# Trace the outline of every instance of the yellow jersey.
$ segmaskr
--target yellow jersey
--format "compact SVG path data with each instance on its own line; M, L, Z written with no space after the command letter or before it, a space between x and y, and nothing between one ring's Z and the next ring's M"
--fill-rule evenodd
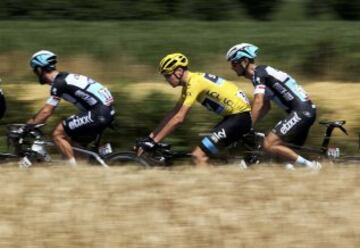
M214 112L223 116L245 112L250 112L251 110L250 104L248 98L245 93L241 90L233 83L215 75L207 73L195 73L188 71L187 79L185 77L186 84L183 88L180 101L182 101L184 106L192 106L195 101L197 101L209 110Z

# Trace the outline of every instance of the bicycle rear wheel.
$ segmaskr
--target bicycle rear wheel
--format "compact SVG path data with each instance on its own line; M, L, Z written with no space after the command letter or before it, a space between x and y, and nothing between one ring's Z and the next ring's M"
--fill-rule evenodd
M105 161L108 165L113 166L117 166L134 165L141 166L145 168L146 168L150 167L150 163L144 159L136 155L135 152L118 152L116 153L110 154L109 156L104 158Z

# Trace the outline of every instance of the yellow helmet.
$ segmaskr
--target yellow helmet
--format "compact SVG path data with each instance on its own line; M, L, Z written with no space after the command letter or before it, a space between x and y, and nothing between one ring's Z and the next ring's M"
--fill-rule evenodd
M178 67L187 67L189 63L187 58L184 54L178 53L173 53L165 56L160 62L159 70L161 74L170 74L174 72Z

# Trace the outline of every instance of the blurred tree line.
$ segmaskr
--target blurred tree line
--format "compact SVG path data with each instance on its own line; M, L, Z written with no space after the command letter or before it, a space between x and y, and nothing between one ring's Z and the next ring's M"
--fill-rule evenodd
M0 0L0 19L61 19L84 20L149 20L182 19L207 20L215 21L235 18L241 13L245 13L253 19L260 20L270 20L273 15L288 0L221 0L134 0L47 0L43 1L23 0ZM338 0L307 0L301 1L299 0L304 6L307 17L315 18L323 13L334 12L339 19L348 20L360 20L360 1Z

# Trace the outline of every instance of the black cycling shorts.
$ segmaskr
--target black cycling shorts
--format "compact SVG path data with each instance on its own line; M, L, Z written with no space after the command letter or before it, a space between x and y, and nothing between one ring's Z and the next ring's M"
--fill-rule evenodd
M272 131L272 132L280 137L282 141L300 146L304 145L310 129L315 121L316 117L316 110L315 105L307 110L297 111L293 111L285 118L276 124Z
M246 112L242 113L225 116L221 122L217 124L210 135L205 137L201 142L200 146L202 150L206 153L210 155L217 155L220 149L227 146L236 141L242 138L242 136L250 131L252 126L252 121L251 117L250 112Z
M101 105L90 111L80 113L76 115L73 115L67 118L63 122L63 126L66 133L69 137L75 141L83 143L89 143L94 140L98 134L102 133L102 131L110 125L114 119L115 112L113 108L105 105Z

